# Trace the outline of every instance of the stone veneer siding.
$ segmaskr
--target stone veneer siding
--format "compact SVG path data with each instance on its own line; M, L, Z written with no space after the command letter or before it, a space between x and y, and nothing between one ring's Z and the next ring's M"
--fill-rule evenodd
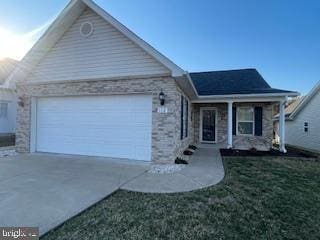
M252 106L254 107L259 106L263 107L263 131L262 136L233 136L233 147L236 149L248 149L255 148L259 150L269 150L272 146L273 133L272 110L272 103L234 103L234 106ZM193 116L194 120L193 125L194 137L194 141L197 145L199 143L200 125L200 107L215 107L217 110L217 142L220 143L227 144L227 120L228 116L227 111L227 103L215 103L213 104L193 104Z
M180 97L181 91L172 77L155 77L153 78L127 79L111 80L79 81L52 83L26 84L18 84L17 89L20 104L18 104L17 115L16 147L17 151L23 153L30 152L31 122L31 101L32 97L67 96L93 95L136 94L150 94L153 96L152 111L152 161L155 163L172 163L185 146L190 142L189 138L180 142ZM165 105L168 109L168 113L158 113L157 110L160 105L158 99L161 88L166 95L166 101ZM190 129L189 136L193 135Z

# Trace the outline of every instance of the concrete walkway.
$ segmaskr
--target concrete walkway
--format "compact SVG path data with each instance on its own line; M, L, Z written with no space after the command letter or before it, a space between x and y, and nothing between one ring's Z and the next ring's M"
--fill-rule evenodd
M208 147L200 147L192 157L190 163L183 169L177 173L165 174L155 174L146 172L133 179L121 187L121 189L140 192L151 193L169 193L190 191L214 185L220 182L224 177L224 169L221 156L218 148L213 146Z

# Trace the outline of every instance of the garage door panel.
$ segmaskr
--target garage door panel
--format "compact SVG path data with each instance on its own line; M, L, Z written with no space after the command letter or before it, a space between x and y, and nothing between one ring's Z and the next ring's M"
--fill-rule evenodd
M151 126L151 119L143 117L147 113L127 113L115 114L111 113L106 116L98 113L98 114L89 114L89 116L84 114L56 114L43 114L38 118L39 122L39 127L48 127L48 126L52 127L57 126L55 127L59 128L61 124L68 126L73 126L75 119L77 119L77 125L89 126L88 125L92 127L99 128L100 126L104 128L106 127L105 122L108 122L110 127L114 126L118 127L122 126L124 121L126 126L134 126L138 124L146 126ZM97 122L92 126L91 121L98 115L101 121ZM142 116L130 116L130 114L139 114ZM148 120L148 123L145 121Z
M139 95L128 95L124 96L72 97L39 98L37 104L37 137L36 150L42 152L49 152L111 157L141 160L151 160L151 140L152 118L152 100L151 96Z

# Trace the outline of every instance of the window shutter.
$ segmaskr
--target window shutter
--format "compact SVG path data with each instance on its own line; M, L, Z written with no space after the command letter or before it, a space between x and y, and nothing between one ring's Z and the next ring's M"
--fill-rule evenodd
M189 119L188 120L189 116L189 103L187 99L186 100L186 137L188 137L188 126L189 128L188 124L189 125L188 121Z
M233 110L233 115L232 113L233 117L232 125L233 129L233 135L236 135L236 126L237 128L236 123L237 115L236 117L237 111L236 107L233 107L232 112Z
M183 138L184 132L184 128L183 124L184 126L184 120L183 122L184 116L184 98L181 94L181 126L180 133L180 137L181 141Z
M261 107L255 107L255 136L262 136L262 130L263 122L262 124L263 118L263 108Z

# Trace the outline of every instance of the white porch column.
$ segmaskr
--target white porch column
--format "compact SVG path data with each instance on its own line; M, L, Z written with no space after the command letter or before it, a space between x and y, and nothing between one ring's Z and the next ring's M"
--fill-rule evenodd
M287 151L285 147L285 106L287 101L287 97L285 100L280 101L280 105L279 122L279 131L280 139L279 148L281 152L286 153Z
M233 103L234 102L230 101L228 103L228 147L229 149L233 147L233 138L232 140L233 136Z

